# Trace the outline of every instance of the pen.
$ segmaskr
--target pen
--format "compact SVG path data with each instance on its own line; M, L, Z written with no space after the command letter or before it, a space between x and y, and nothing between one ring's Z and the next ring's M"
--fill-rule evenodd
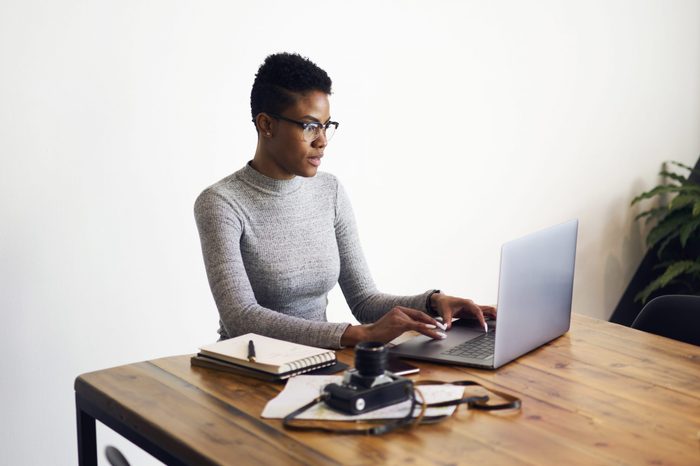
M253 340L249 340L248 347L248 360L251 362L255 362L256 358L255 348Z

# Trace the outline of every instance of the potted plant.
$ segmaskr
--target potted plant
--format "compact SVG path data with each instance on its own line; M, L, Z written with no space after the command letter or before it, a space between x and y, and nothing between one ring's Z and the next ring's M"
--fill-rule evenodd
M670 290L675 293L700 294L700 185L692 175L697 176L700 172L679 162L673 161L664 164L660 173L663 182L652 189L632 199L631 206L644 200L655 198L659 199L658 205L642 212L636 216L637 221L645 218L647 223L656 222L646 238L648 247L655 248L659 263L653 268L661 272L642 291L636 294L635 301L646 302L651 295L657 295L661 292ZM668 169L669 165L675 167L674 171Z

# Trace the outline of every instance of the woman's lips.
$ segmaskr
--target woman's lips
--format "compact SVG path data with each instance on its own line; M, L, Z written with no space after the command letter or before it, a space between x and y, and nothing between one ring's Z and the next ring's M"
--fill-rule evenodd
M320 166L321 162L321 157L319 156L317 157L310 157L309 159L309 163L316 167Z

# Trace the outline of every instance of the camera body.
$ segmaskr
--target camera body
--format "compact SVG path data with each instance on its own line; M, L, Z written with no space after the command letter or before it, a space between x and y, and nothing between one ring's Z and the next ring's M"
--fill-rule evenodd
M411 394L413 387L411 380L386 372L386 382L376 386L365 388L347 383L344 379L343 384L329 384L323 390L329 394L326 403L332 408L345 413L354 415L378 409L407 400Z
M356 368L347 371L341 384L330 384L324 387L324 392L328 395L325 402L330 407L341 412L354 415L374 410L405 401L411 397L413 390L413 384L411 380L395 375L385 370L388 355L388 351L382 343L372 342L364 342L357 345L356 350Z

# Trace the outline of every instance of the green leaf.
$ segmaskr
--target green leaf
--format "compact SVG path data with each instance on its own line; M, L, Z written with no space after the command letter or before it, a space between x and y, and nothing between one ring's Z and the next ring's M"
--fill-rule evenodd
M666 236L678 231L681 226L687 222L689 212L679 211L674 211L662 219L649 233L647 239L647 243L650 248L660 241L664 239Z
M667 267L663 274L650 283L650 284L635 296L635 301L641 300L644 304L647 299L653 292L666 286L675 278L683 274L700 266L695 261L680 261L672 264Z
M660 288L661 288L657 280L656 280L651 283L645 288L641 291L635 295L634 301L640 301L645 304L649 296L655 291Z
M660 175L674 180L680 183L680 184L684 184L688 181L687 177L685 177L676 173L671 172L664 170L663 170L658 174Z
M663 261L665 262L658 263L653 266L652 269L653 270L665 269L670 265L674 263L674 261Z
M675 165L689 171L689 172L697 174L700 174L700 170L691 167L679 162L675 161L669 161L668 163Z
M694 261L687 260L683 261L676 262L670 265L663 274L659 277L660 283L662 287L667 285L671 280L695 267L696 263Z
M659 207L653 208L638 214L635 218L636 221L644 217L649 217L648 221L649 220L659 217L668 212L668 207L663 206Z
M677 161L670 161L666 162L680 167L690 171L693 171L693 168L682 163Z
M680 239L682 247L685 248L687 242L690 236L697 230L700 225L700 218L697 218L683 225L680 229Z
M693 208L692 214L694 217L700 215L700 200L698 201L696 201Z
M636 197L631 201L631 206L638 202L644 199L648 199L663 193L667 193L680 192L683 186L677 185L660 185L655 187L649 191L643 193Z
M661 258L663 253L663 252L671 241L678 237L680 233L677 231L675 232L674 232L668 236L662 241L660 243L657 253L657 257Z
M679 187L679 192L688 193L696 193L694 194L700 193L700 185L698 184L693 183L689 183L687 184Z
M680 184L682 185L674 184L665 184L659 185L648 191L641 194L633 199L630 205L633 205L642 200L652 198L658 195L670 193L679 193L694 195L700 195L700 185L695 183Z
M700 274L700 262L696 261L694 265L689 268L685 273L692 274L695 276L698 274Z
M688 193L680 194L673 198L669 204L668 209L671 210L676 210L686 206L700 201L700 192L698 193Z

